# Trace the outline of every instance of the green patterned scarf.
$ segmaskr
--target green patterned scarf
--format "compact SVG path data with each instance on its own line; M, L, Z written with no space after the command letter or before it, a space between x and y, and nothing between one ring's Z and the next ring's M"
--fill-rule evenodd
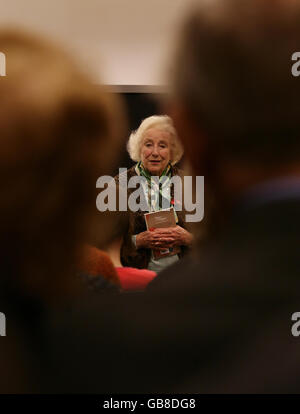
M170 163L167 166L160 176L158 182L158 186L156 181L152 179L152 198L151 195L151 173L145 169L141 161L137 165L137 169L140 175L146 178L148 185L148 201L152 211L156 211L158 209L162 209L163 190L169 186L169 182L172 176L172 167Z

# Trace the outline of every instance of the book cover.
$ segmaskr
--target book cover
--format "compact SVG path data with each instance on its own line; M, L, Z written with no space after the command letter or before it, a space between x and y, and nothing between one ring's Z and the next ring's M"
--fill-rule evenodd
M162 228L175 227L176 223L175 212L173 206L169 209L161 210L155 212L145 213L145 218L147 230L152 231L156 228ZM156 260L162 257L170 256L180 253L180 247L172 247L174 248L158 249L152 249L153 255Z

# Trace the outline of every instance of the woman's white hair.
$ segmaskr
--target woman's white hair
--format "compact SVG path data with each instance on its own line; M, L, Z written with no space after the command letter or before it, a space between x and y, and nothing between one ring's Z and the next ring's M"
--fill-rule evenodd
M132 160L137 162L141 160L141 151L142 141L145 133L148 129L153 128L160 130L169 132L171 137L171 164L174 165L179 162L183 154L183 147L178 137L171 118L166 115L155 115L144 119L141 123L138 129L132 132L129 138L127 145L127 149Z

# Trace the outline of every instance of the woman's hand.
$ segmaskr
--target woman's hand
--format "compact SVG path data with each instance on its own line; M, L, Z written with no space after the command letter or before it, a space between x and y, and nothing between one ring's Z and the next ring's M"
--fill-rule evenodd
M157 245L158 238L154 235L155 231L156 230L152 231L145 231L140 233L136 235L136 247L137 249L142 248L150 248L154 249L160 247L162 247Z
M193 240L193 236L188 231L177 225L176 227L164 228L158 228L153 231L146 231L141 233L136 236L136 245L138 249L142 247L146 248L159 249L191 244Z
M166 247L173 247L178 246L185 245L189 245L192 243L193 239L193 235L183 228L177 225L176 227L162 228L155 229L154 234L155 234L155 238L157 243L163 242ZM166 245L167 242L167 246Z

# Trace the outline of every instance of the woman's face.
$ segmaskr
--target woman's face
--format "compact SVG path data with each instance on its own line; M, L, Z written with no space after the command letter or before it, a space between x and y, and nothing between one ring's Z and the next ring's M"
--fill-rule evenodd
M141 160L145 169L149 171L151 174L156 176L161 174L169 163L171 159L171 153L170 132L164 131L154 128L150 128L145 132L142 143L141 152Z

